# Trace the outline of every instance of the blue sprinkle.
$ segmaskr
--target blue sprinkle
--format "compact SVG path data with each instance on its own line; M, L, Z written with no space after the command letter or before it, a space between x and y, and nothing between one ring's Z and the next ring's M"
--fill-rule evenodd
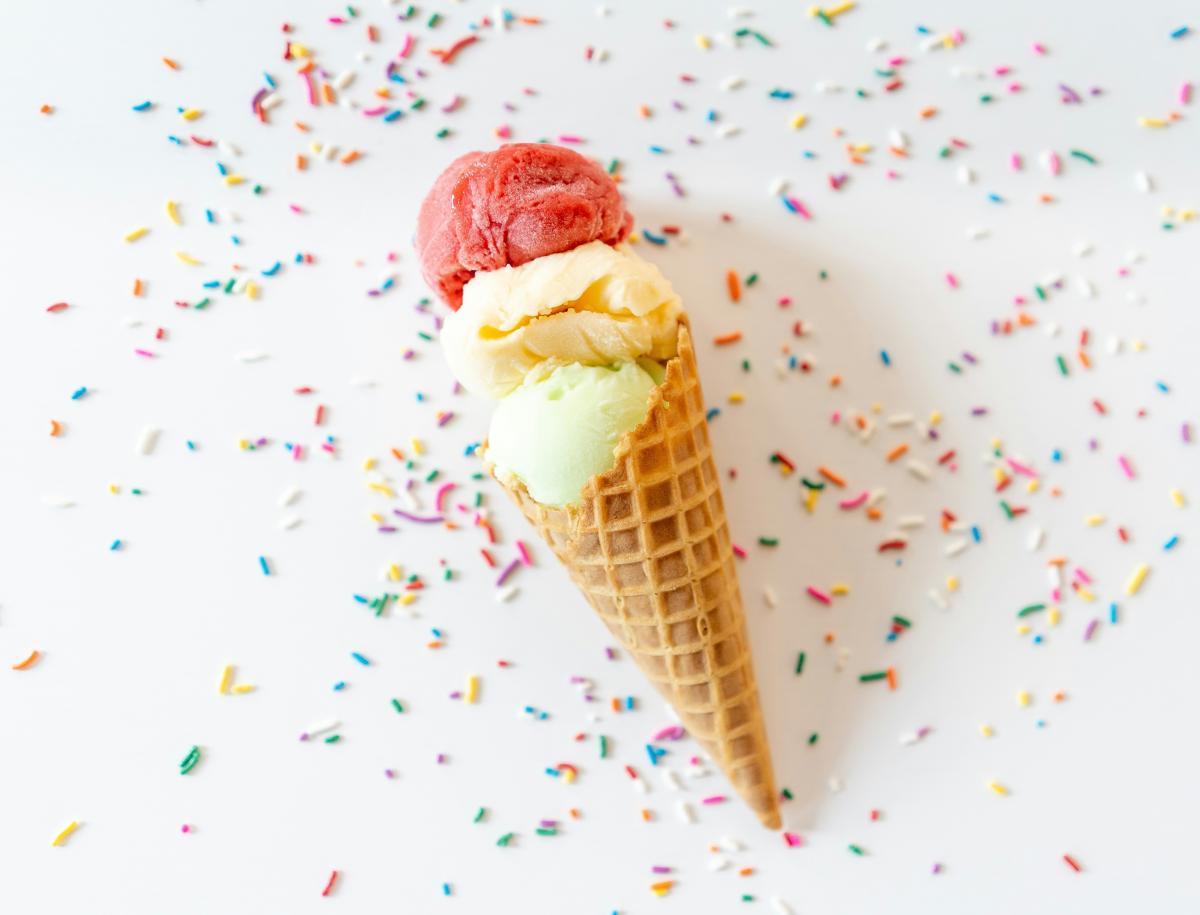
M918 25L914 28L918 34L929 35L931 30L927 27L922 25Z
M1173 39L1178 39L1183 37L1190 33L1190 27L1186 26L1182 26L1170 32L1170 37Z
M344 681L339 681L333 685L333 691L340 691L344 689L346 685Z
M656 154L664 154L668 151L664 147L657 145L652 145L648 148L650 152Z
M281 268L282 264L280 261L276 261L271 267L261 271L263 276L273 276L277 274Z
M215 215L211 209L205 209L205 217L207 222L211 224L216 222Z
M235 236L231 236L231 240L234 245L240 245L241 241L238 236L234 235Z
M802 154L804 158L809 159L817 159L817 154L813 151L809 150L805 150Z
M425 396L423 392L416 392L416 400L419 402L424 402Z
M1043 636L1040 634L1038 634L1033 637L1033 642L1036 644L1041 644L1043 641Z
M442 631L437 628L432 628L431 631L434 637L439 639L442 638Z
M221 286L221 281L217 280L211 280L213 281L208 281L202 284L203 288L209 288L207 289L217 288Z
M196 446L192 440L186 440L186 445L188 449L194 451Z
M1118 606L1116 602L1111 602L1109 610L1110 624L1116 624L1118 620Z
M890 356L886 350L880 351L880 356L881 360L885 366L890 366L891 364Z
M351 652L351 657L359 663L365 666L370 666L370 661L365 656L360 653L356 652Z
M788 368L793 370L797 367L798 363L798 357L794 354L789 357L788 362Z
M228 170L224 164L218 162L217 167L220 175L225 176L228 174Z
M258 558L262 572L265 576L269 576L271 573L270 567L267 560L263 555Z
M88 393L88 389L85 387L80 387L71 394L71 400L78 400L84 397Z
M628 710L632 710L634 707L634 698L631 696L627 696L625 700L625 708Z
M269 87L273 89L276 88L276 82L270 74L264 71L263 76L265 81Z
M121 549L122 542L120 539L116 539L111 543L110 547L110 551L115 551Z
M390 123L395 121L403 117L404 113L402 109L396 109L389 112L383 116L383 121Z
M446 897L451 895L451 888L449 883L443 883L442 888L443 893Z
M977 543L981 542L981 532L977 526L972 526L970 530L973 540Z
M174 144L182 146L183 142L180 138L173 135L168 135L167 139Z
M714 109L709 109L706 113L705 117L707 121L712 122L717 121L719 116L718 112Z
M464 456L469 457L473 456L482 444L479 442L475 442L467 445L464 451Z
M788 196L781 196L780 199L786 209L792 213L796 213L799 211Z
M710 422L720 415L720 408L713 407L706 411L706 421Z
M381 290L385 291L393 286L395 282L395 277L388 277L381 285Z
M657 236L650 232L642 228L641 234L645 239L653 244L660 246L666 245L667 241L666 236Z
M1179 540L1179 535L1172 535L1164 544L1163 549L1166 551L1172 550L1177 544Z
M994 193L989 193L987 196L990 201L994 203L1004 203L1004 198L998 194Z
M560 777L561 773L556 769L552 767L546 767L545 772L548 775L554 777Z
M1169 389L1168 385L1164 382L1160 381L1156 381L1155 385L1161 392L1165 393L1169 393Z
M645 748L652 766L658 766L658 760L668 751L664 748L657 748L650 744L647 744Z
M138 112L149 110L152 106L152 102L148 100L139 104L133 105L131 109Z
M1057 462L1061 462L1062 458L1062 452L1058 449L1054 449L1051 454L1052 461Z
M356 595L352 595L354 600L359 603L364 604L368 603L368 599L362 595L354 594Z
M793 98L794 94L791 90L787 90L779 88L769 91L769 97L777 99L789 99Z

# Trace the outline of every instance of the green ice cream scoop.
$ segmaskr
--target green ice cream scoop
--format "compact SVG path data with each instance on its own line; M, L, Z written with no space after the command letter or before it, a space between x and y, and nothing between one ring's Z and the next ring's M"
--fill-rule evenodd
M636 427L647 414L649 394L662 378L662 367L645 359L641 363L626 362L613 366L589 366L578 363L565 364L542 376L528 380L500 401L492 419L486 455L502 480L512 476L523 482L532 498L547 506L560 506L575 502L588 479L613 467L615 447L626 432Z

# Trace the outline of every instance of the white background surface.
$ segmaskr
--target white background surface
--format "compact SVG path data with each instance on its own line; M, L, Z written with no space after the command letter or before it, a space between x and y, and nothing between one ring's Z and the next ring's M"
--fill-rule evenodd
M1196 223L1163 232L1159 206L1197 206L1196 125L1176 98L1181 80L1200 80L1195 36L1171 41L1190 5L866 3L827 30L797 3L761 3L744 23L727 18L725 3L616 3L606 20L588 3L522 5L547 23L487 37L446 69L427 56L492 9L478 2L429 6L408 26L374 2L349 26L328 25L337 3L121 2L11 5L0 41L9 78L0 99L0 273L4 281L0 384L0 908L16 912L766 912L774 895L798 913L1186 912L1197 906L1194 698L1197 636L1192 510L1172 506L1170 488L1200 499L1196 457L1178 430L1196 420ZM419 197L452 155L491 144L501 122L520 140L579 133L590 156L622 159L628 200L642 226L682 225L687 239L647 251L676 284L694 316L719 461L739 474L725 488L734 536L751 554L740 567L779 782L795 794L784 819L805 845L789 849L738 804L700 806L722 780L687 781L699 822L686 826L642 747L670 718L628 660L605 660L606 636L545 549L513 578L519 597L498 605L478 529L413 528L382 536L367 516L392 504L367 488L361 462L372 455L396 485L410 476L387 452L420 435L429 447L412 476L436 469L474 495L464 447L485 433L487 406L457 395L416 302L424 293L409 244ZM348 97L367 103L410 28L430 107L387 125L345 108L310 109L282 52L284 19L330 72L359 71ZM782 479L767 457L778 449L810 475L826 463L860 489L887 488L882 522L839 510L830 495L806 515L797 476ZM1058 555L1091 573L1096 602L1065 598L1058 627L1033 617L1042 645L1014 633L1016 609L1048 598L1045 562ZM829 419L879 405L879 415L944 413L938 444L886 425L865 445ZM237 263L254 272L285 260L258 300L220 295L201 313L174 307ZM412 610L375 618L351 597L387 589L379 574L392 561L430 582ZM1004 494L1030 513L1006 522L987 459L994 439L1045 476L1035 495L1019 480ZM1058 275L1064 288L1027 307L1040 326L993 338L988 325ZM882 456L901 440L927 465L952 446L960 459L924 484ZM942 508L982 530L982 543L951 559L937 521ZM310 138L364 151L360 162L291 168ZM525 525L494 488L483 486L508 562ZM927 516L898 563L874 548L906 513ZM266 69L286 98L264 128L249 111ZM916 25L966 33L960 48L923 53ZM769 35L776 46L692 43L745 25ZM307 723L340 719L340 745L296 741ZM793 217L767 190L784 177L815 218ZM723 293L728 268L762 277L737 307ZM230 140L243 155L169 144L167 133ZM809 377L773 369L784 345L817 363ZM219 697L215 680L227 662L256 693ZM910 58L894 94L874 72L892 54ZM216 161L268 187L262 196L220 182ZM722 836L745 843L724 872L708 870ZM803 594L839 581L852 590L827 609ZM856 676L891 664L901 680L895 693ZM1139 596L1123 596L1124 579L1143 560L1153 568ZM448 699L472 673L483 678L478 705ZM928 601L951 573L962 581L946 612ZM652 865L674 867L670 895L654 899ZM886 153L890 127L912 137L910 159ZM844 142L873 143L868 166L847 165ZM543 774L561 760L581 767L573 786ZM683 772L692 746L672 743L662 764ZM883 640L894 612L915 623L895 644ZM1162 131L1135 124L1175 109L1186 117ZM1074 358L1081 327L1090 330L1091 372ZM135 451L144 426L163 430L152 455ZM597 703L584 704L571 675L593 677ZM187 778L177 765L194 743L205 757ZM364 293L395 269L399 286L376 299ZM611 714L609 697L636 695L637 712ZM636 766L652 789L635 795L622 765ZM1057 179L1037 163L1044 149L1064 157ZM967 349L980 361L957 376L945 367ZM718 351L708 339L736 328L745 340ZM8 670L36 647L46 656L29 672ZM83 824L62 849L49 842L71 820ZM1059 103L1059 81L1085 94L1081 105ZM533 834L541 818L564 821L558 837ZM290 484L304 492L291 510L275 503ZM741 133L718 139L708 109ZM282 442L304 442L309 457L292 463ZM164 200L178 200L185 225L167 222ZM953 136L969 144L946 160L936 153ZM609 49L607 63L584 62L586 45ZM1154 176L1153 195L1134 189L1136 170ZM337 437L337 458L315 450L324 433ZM329 899L319 895L332 868L343 874ZM121 236L139 224L153 231L131 246ZM911 747L899 738L925 725L933 732ZM262 436L270 446L247 453L237 440ZM181 248L206 263L188 268L171 255ZM1072 147L1097 156L1096 168L1066 155ZM466 102L452 115L437 111L457 92ZM596 734L610 737L610 759L598 760ZM814 328L803 341L790 337L796 318ZM205 110L188 125L175 106ZM665 170L688 191L673 197Z

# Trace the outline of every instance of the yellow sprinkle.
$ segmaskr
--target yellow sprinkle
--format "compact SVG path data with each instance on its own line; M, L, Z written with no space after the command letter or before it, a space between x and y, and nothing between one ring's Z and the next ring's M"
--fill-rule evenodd
M149 229L145 227L139 227L127 233L124 237L124 241L128 243L134 242L146 235L149 231Z
M1160 208L1160 213L1163 218L1170 218L1175 215L1175 211L1174 207L1165 205Z
M259 286L253 281L247 281L245 289L246 294L250 299L255 300L259 297Z
M629 236L627 236L627 241L632 244L636 244L640 242L640 235L636 232L631 232Z
M67 840L80 824L76 821L72 821L53 839L52 846L57 847L64 845Z
M1055 626L1060 622L1061 616L1061 612L1057 606L1051 606L1048 611L1048 621L1050 625Z
M1195 218L1197 212L1193 209L1189 208L1180 211L1180 218L1184 221L1189 221Z
M1021 689L1016 695L1017 702L1020 707L1028 707L1031 702L1031 696L1029 692Z
M711 43L708 37L702 34L697 34L695 37L695 45L701 50L707 50L711 47Z
M1000 483L1006 480L1007 476L1002 467L997 466L993 468L993 475L996 482Z
M826 17L832 19L854 8L855 4L852 0L846 0L846 1L825 10Z
M1138 565L1125 585L1125 594L1131 596L1137 593L1140 589L1149 571L1149 567L1145 562Z
M388 579L394 581L400 581L402 578L402 571L400 566L395 563L390 563L388 570Z
M745 399L745 394L742 392L737 391L729 393L728 400L731 403L742 403Z
M1135 351L1139 352L1145 349L1147 345L1144 340L1136 339L1131 340L1131 348Z
M198 109L190 108L182 112L181 111L181 116L184 120L191 121L195 120L203 114L202 110Z
M1040 487L1040 478L1033 478L1028 481L1026 488L1029 493L1034 493L1038 491Z
M1136 120L1139 126L1149 128L1162 128L1167 126L1167 122L1163 119L1159 118L1140 117Z
M988 783L988 787L996 794L1002 796L1008 795L1009 791L1005 786L994 780Z
M174 253L175 257L180 261L185 264L193 266L199 266L202 262L183 251L177 250Z
M370 519L377 524L383 524L383 515L377 512L372 512L369 516Z
M401 605L407 606L413 603L417 598L417 594L411 592L407 592L402 595L399 601Z
M1016 630L1017 634L1022 636L1027 635L1032 631L1030 625L1021 623L1016 626Z
M231 689L234 694L245 694L253 691L257 688L252 684L238 684Z
M804 113L798 113L791 118L789 125L792 129L799 129L805 126L808 120L808 115Z
M242 450L246 450L249 446L249 441L243 438L238 440L238 447Z
M981 736L988 738L994 735L993 728L987 724L980 724L978 729Z
M959 585L958 577L954 576L949 576L946 581L946 587L948 591L953 592L957 590Z
M368 488L373 491L381 493L390 498L395 498L396 494L392 488L384 484L378 483L368 483Z
M244 182L246 178L235 174L229 174L224 177L224 181L227 186L234 186Z
M1181 490L1177 489L1170 490L1170 496L1174 505L1180 508L1184 508L1186 504L1186 500Z
M420 439L414 437L410 439L410 447L414 454L419 456L425 454L425 449L423 444Z
M1095 594L1088 589L1082 587L1077 590L1077 595L1086 602L1092 602L1096 599Z
M859 143L857 144L851 144L850 149L857 154L867 153L871 152L873 148L871 144L867 143Z
M954 40L951 35L947 34L942 37L942 43L943 47L948 48L954 48Z
M293 57L302 58L309 56L310 52L307 46L292 42L290 46L290 52Z
M309 145L310 151L315 155L319 155L321 152L323 147L321 143L316 141L312 141Z
M943 415L939 409L931 412L929 419L929 423L932 425L938 425L942 421Z
M1104 515L1094 514L1085 517L1084 522L1086 526L1097 526L1104 523L1106 519Z
M233 673L233 666L227 663L223 669L219 681L218 688L219 694L223 695L228 693Z
M846 595L850 593L850 589L848 585L841 583L836 583L830 589L831 593L835 595Z
M470 704L474 704L478 696L478 677L473 675L468 678L466 697L466 701Z
M818 499L819 491L815 489L809 489L805 498L804 507L810 515L814 510Z
M172 200L167 200L165 206L168 217L174 225L181 225L181 221L179 216L176 202Z
M120 491L119 487L115 484L109 484L109 487L108 487L110 494L118 494Z
M368 471L374 468L377 464L377 460L373 457L368 457L363 461L362 468L364 471Z

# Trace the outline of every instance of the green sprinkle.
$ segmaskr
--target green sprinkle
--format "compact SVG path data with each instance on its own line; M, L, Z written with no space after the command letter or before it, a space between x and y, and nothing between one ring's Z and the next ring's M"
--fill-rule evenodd
M763 33L756 31L751 31L750 34L761 44L768 47L772 46L771 42Z
M948 146L944 146L939 150L938 154L940 158L949 158L952 154L952 149Z
M957 364L953 362L949 362L948 367L951 371L957 374L962 374L962 368Z
M1047 295L1043 287L1039 285L1035 285L1034 289L1035 293L1040 300L1045 301L1047 300Z
M1011 508L1005 500L1001 500L1000 505L1006 516L1010 520L1015 517L1013 513Z
M180 771L182 775L189 774L195 767L200 760L201 752L199 746L193 746L180 764Z
M537 835L546 836L553 836L557 835L557 829L552 827L540 827L535 830Z
M994 100L994 96L990 94L984 94L980 96L979 101L984 104L988 104Z
M514 838L514 834L510 832L504 834L498 838L496 845L502 847L507 847L512 839Z
M197 310L204 309L210 303L210 299L207 296L194 305L193 308Z
M264 187L260 184L254 184L252 190L252 192L257 195L262 193Z
M818 9L816 12L817 17L824 22L826 26L832 27L833 23L830 17L826 14L824 10Z
M231 293L236 281L236 278L231 278L225 285L222 290L227 294Z
M754 285L758 281L759 277L758 273L756 272L749 275L744 279L743 284L748 287Z
M1062 376L1069 376L1068 368L1064 358L1062 355L1057 355L1056 359L1059 370Z
M749 359L743 359L741 365L743 371L748 373L751 369L751 363Z
M443 580L447 581L451 580L453 572L451 568L445 568L443 575Z
M449 136L451 132L449 128L443 127L435 133L436 138L441 139Z
M772 547L777 546L779 542L779 538L767 537L759 537L758 540L759 544L763 546Z
M342 736L338 734L334 734L326 737L323 741L327 744L331 744L339 742Z
M823 269L819 271L818 276L820 280L826 280L828 277L828 271Z
M434 481L440 474L440 470L434 469L425 477L425 482L429 483Z
M785 787L786 788L782 788L780 792L782 796L789 800L793 800L793 795L790 789Z
M813 732L808 738L808 743L810 746L814 745L818 742L819 738L819 732Z
M435 12L428 19L426 24L428 28L433 28L437 26L441 18L439 13Z
M607 168L607 173L611 175L616 173L619 167L619 160L616 158L614 158L609 161Z
M740 899L744 902L753 902L755 898L752 894L743 894Z
M802 650L798 655L794 673L798 675L803 671L806 655Z
M856 88L855 93L857 97L862 98L870 98L869 93L865 90L861 88Z
M419 97L413 101L410 106L410 110L419 110L425 106L426 102L424 98Z
M394 698L390 700L393 707L397 713L404 713L404 708L401 702L398 699Z
M434 342L434 337L426 332L424 331L418 331L418 337L426 341L430 342Z
M607 757L608 745L608 740L606 736L600 734L599 741L599 757L603 759Z
M819 491L825 489L825 482L813 481L803 476L800 481L805 488Z
M878 671L876 672L864 673L859 676L859 682L871 682L885 679L887 675L886 671Z
M911 621L904 617L895 614L892 618L893 622L906 628L911 627L912 624Z
M1068 152L1072 156L1093 165L1097 164L1096 158L1083 150L1072 149Z
M478 810L473 820L474 823L478 823L483 820L486 814L487 810L486 808L481 806Z
M865 851L859 846L851 843L848 847L851 852L856 855L861 856L865 856Z
M1035 603L1027 606L1018 611L1017 618L1022 618L1035 613L1045 610L1047 606L1043 603Z

